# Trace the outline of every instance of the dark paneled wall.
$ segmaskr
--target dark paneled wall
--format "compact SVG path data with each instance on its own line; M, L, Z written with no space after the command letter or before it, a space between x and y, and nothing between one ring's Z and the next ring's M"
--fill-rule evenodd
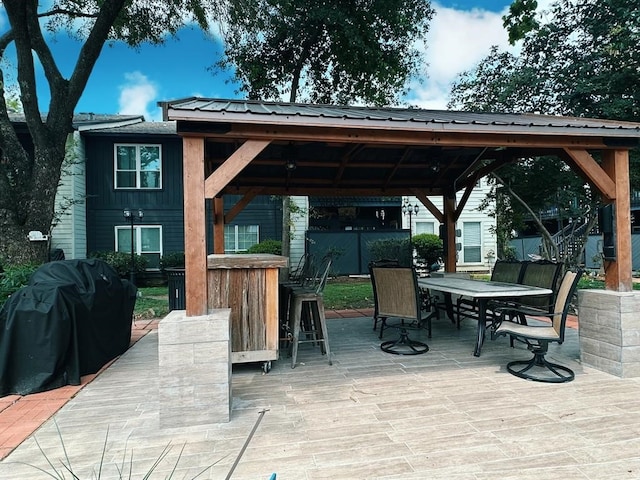
M146 136L98 135L85 134L85 142L87 165L87 252L113 250L115 246L115 226L129 225L122 216L125 208L140 209L144 211L143 225L163 225L163 252L184 251L183 201L182 143L180 137L151 135ZM115 190L114 185L114 147L115 143L148 144L162 144L162 188L158 190ZM281 240L282 230L282 220L281 197L257 196L230 224L260 225L260 240L269 239ZM224 200L226 212L242 197L238 195L229 195ZM207 213L208 232L208 251L212 252L212 223L210 212Z

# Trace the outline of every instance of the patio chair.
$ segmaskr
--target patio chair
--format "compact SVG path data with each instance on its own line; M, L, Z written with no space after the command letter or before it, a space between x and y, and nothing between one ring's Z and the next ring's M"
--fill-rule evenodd
M383 268L386 267L399 267L400 265L398 259L382 259L377 261L373 261L369 263L368 268L372 285L373 296L374 300L373 327L374 332L377 328L377 324L379 319L379 311L376 293L376 285L373 279L373 274L372 269L375 267Z
M423 315L422 303L415 270L407 267L373 267L371 271L372 281L375 288L375 303L377 307L377 315L381 322L379 338L381 339L386 328L392 327L400 329L400 335L398 339L381 343L381 349L386 352L401 355L414 355L427 352L429 348L427 344L409 338L408 327L421 328L426 323L428 336L431 337L431 315ZM388 325L387 321L390 317L400 319L400 323L395 325Z
M574 379L575 375L573 371L567 367L554 363L549 362L545 357L550 342L562 344L564 340L567 317L571 301L583 272L579 270L578 272L567 271L564 276L557 292L554 311L543 315L551 320L551 324L537 325L531 325L513 321L508 319L528 315L541 316L539 309L532 310L522 307L504 307L496 309L495 313L497 317L494 321L491 328L491 334L492 340L503 335L508 335L526 343L529 350L533 352L533 359L526 361L513 361L507 364L507 370L512 374L518 377L540 382L555 383L569 382Z
M524 285L551 289L554 293L550 295L522 297L517 304L529 307L544 310L550 313L553 312L555 300L555 292L557 292L558 282L560 276L563 268L563 262L554 262L546 260L541 260L533 262L525 262L524 269L520 283Z
M505 260L499 260L494 265L490 279L492 281L508 283L520 283L525 266L524 262ZM462 317L479 319L478 303L477 299L473 299L461 296L456 300L456 319L457 327L459 330ZM487 318L489 322L491 319L490 314Z

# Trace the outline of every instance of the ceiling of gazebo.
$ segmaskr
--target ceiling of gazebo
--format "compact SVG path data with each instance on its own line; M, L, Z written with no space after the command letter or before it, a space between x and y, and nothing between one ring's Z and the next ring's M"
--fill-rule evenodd
M227 161L244 143L256 142L257 156L229 177L221 193L248 193L331 196L352 195L405 195L415 191L427 195L444 195L473 185L478 179L502 165L518 159L543 155L558 155L573 165L575 159L571 152L636 147L640 138L640 124L590 119L531 115L475 113L411 109L350 107L191 98L162 103L165 119L177 121L178 135L205 137L205 171L207 176Z

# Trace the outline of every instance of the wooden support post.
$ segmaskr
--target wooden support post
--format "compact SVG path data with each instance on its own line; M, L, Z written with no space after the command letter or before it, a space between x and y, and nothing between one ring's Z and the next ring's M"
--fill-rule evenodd
M190 137L183 137L183 167L184 189L184 222L185 244L185 292L187 316L198 316L207 314L207 279L206 246L205 200L204 191L204 138Z
M213 215L214 220L213 231L213 250L215 254L222 254L225 252L224 239L224 202L222 197L215 197L213 201L214 208Z
M615 185L615 218L616 232L615 239L616 261L605 262L605 289L624 292L632 291L632 260L631 237L630 202L629 157L627 150L604 151L602 167Z
M446 233L444 241L446 242L445 249L447 253L445 259L444 258L446 272L456 272L456 266L457 257L456 244L455 228L456 216L456 198L455 194L451 194L445 195L443 199L444 211L444 224Z

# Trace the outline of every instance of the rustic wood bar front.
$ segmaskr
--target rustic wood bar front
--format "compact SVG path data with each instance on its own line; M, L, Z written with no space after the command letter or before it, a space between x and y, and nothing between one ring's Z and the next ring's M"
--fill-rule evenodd
M270 369L270 361L278 359L279 326L278 291L279 268L288 267L288 259L282 256L267 254L212 254L207 257L208 309L231 308L231 321L232 363L264 362L263 368Z

